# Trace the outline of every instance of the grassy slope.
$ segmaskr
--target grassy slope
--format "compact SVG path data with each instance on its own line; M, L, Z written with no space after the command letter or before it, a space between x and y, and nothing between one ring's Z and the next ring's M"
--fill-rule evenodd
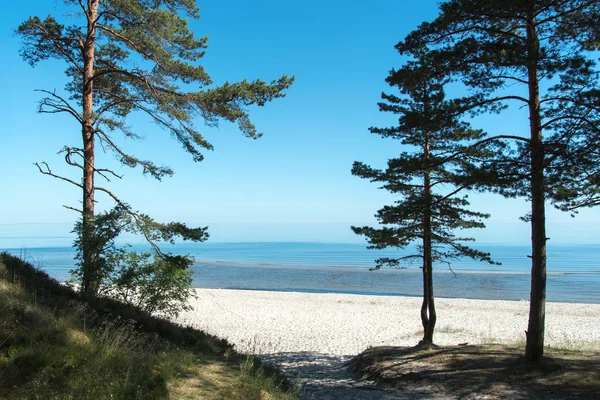
M276 370L261 365L259 360L234 353L231 344L190 328L186 328L144 314L135 309L113 301L103 300L92 305L80 302L76 294L32 266L6 254L0 254L0 399L273 399L290 399L296 396Z

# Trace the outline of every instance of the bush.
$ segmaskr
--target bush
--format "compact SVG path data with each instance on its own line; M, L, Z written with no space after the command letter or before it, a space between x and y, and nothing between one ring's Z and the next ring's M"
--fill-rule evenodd
M112 261L114 267L106 279L106 288L111 297L128 304L135 306L148 313L153 313L157 312L169 315L177 315L180 311L189 309L188 299L194 295L191 285L193 272L191 268L194 259L184 256L176 256L154 255L148 252L131 252L120 250Z
M93 232L89 237L86 249L89 262L87 267L84 262L83 223L81 219L75 224L74 232L78 235L73 245L76 249L76 268L71 271L73 278L72 283L79 285L81 292L91 298L99 296L109 296L136 307L147 313L160 313L168 315L177 315L180 311L188 309L188 300L194 293L191 287L193 258L189 256L178 256L162 253L154 241L159 240L173 241L173 235L188 235L188 230L197 236L193 240L203 240L206 234L203 230L191 230L182 225L172 224L164 225L158 224L143 215L136 220L129 211L120 205L109 211L97 214L93 220ZM152 246L153 252L131 252L128 246L116 248L115 240L122 231L133 233L141 233Z

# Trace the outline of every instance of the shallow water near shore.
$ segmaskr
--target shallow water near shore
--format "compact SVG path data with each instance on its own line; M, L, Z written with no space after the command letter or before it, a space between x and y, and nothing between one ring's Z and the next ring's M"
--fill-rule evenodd
M169 246L164 249L177 254L190 254L196 258L193 286L201 288L217 288L328 293L337 293L418 296L422 293L421 271L417 264L407 265L406 269L383 268L378 271L369 271L377 257L396 257L407 254L409 251L386 250L382 251L368 250L361 244L287 243L205 243ZM524 300L529 298L529 291L531 260L527 257L531 250L525 246L479 245L479 249L490 252L493 258L503 265L490 265L464 259L453 261L450 266L446 264L435 265L435 290L438 297L502 300ZM549 301L592 303L600 303L600 246L592 245L575 246L548 247L548 284L547 297ZM5 249L16 255L22 254L25 258L60 280L69 279L69 270L73 268L74 249L67 247L41 247L21 249ZM142 250L145 246L133 246L133 250Z

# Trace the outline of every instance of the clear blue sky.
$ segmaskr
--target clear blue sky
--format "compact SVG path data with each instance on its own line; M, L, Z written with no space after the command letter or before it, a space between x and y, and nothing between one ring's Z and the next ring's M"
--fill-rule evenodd
M215 148L202 163L195 163L169 135L144 119L133 116L131 126L147 138L142 142L122 142L132 153L174 167L176 175L161 182L142 177L140 171L125 169L125 180L107 184L132 206L163 221L175 220L210 226L214 241L363 241L350 232L349 225L373 224L375 210L395 199L369 182L350 175L351 164L357 159L379 167L402 150L398 142L369 134L368 127L393 125L394 117L378 112L377 105L381 91L389 89L384 80L390 69L403 63L393 46L422 21L432 19L437 13L436 1L318 1L289 2L275 1L200 1L201 19L190 26L198 36L208 35L210 46L202 63L215 82L260 78L268 81L286 73L297 77L286 98L252 110L253 121L266 136L256 141L244 138L232 124L222 123L218 129L202 129ZM55 171L76 176L56 153L64 145L79 145L79 129L68 117L36 114L36 102L40 97L34 89L64 90L64 65L50 60L31 69L19 56L20 43L12 31L29 16L63 15L66 11L61 1L32 0L4 5L0 20L3 61L0 65L2 122L0 156L0 248L6 247L6 236L67 236L76 214L62 208L63 204L78 206L81 195L74 187L39 174L32 162L46 160ZM527 204L520 200L508 201L492 195L473 195L473 208L492 213L488 229L474 234L483 242L528 242L529 227L516 219L527 211ZM563 241L596 241L593 228L600 220L600 210L585 211L576 219L548 209L550 236ZM505 116L482 119L480 127L509 132L524 126ZM100 208L111 207L111 201L99 194Z

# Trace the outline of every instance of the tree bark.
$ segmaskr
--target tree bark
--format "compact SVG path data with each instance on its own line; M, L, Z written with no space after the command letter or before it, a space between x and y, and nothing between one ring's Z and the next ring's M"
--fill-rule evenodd
M431 190L430 173L427 169L424 175L424 197L425 201L423 219L423 301L421 311L421 316L424 332L422 343L433 344L433 335L436 322L436 316L434 300L433 287L432 260L432 238L431 215ZM429 161L429 142L427 137L424 152L424 158Z
M98 275L97 266L93 259L94 217L94 208L95 204L94 197L94 141L93 112L93 83L96 35L96 20L98 12L98 0L92 0L89 4L89 9L87 13L87 35L84 45L83 55L84 61L83 92L82 98L83 108L82 135L84 156L83 171L83 204L82 227L82 245L83 261L82 293L85 298L94 298L97 291Z
M526 342L526 358L532 361L539 361L544 353L545 314L546 290L546 252L545 209L544 158L544 150L542 138L541 117L538 74L539 42L537 35L534 14L532 9L527 25L529 109L530 121L531 153L531 225L532 259L530 305L529 319Z
M421 343L425 343L427 335L429 323L428 312L428 295L427 272L425 256L424 254L423 261L422 269L423 289L423 297L421 309L420 313L423 330L424 334ZM423 246L425 242L423 238Z

